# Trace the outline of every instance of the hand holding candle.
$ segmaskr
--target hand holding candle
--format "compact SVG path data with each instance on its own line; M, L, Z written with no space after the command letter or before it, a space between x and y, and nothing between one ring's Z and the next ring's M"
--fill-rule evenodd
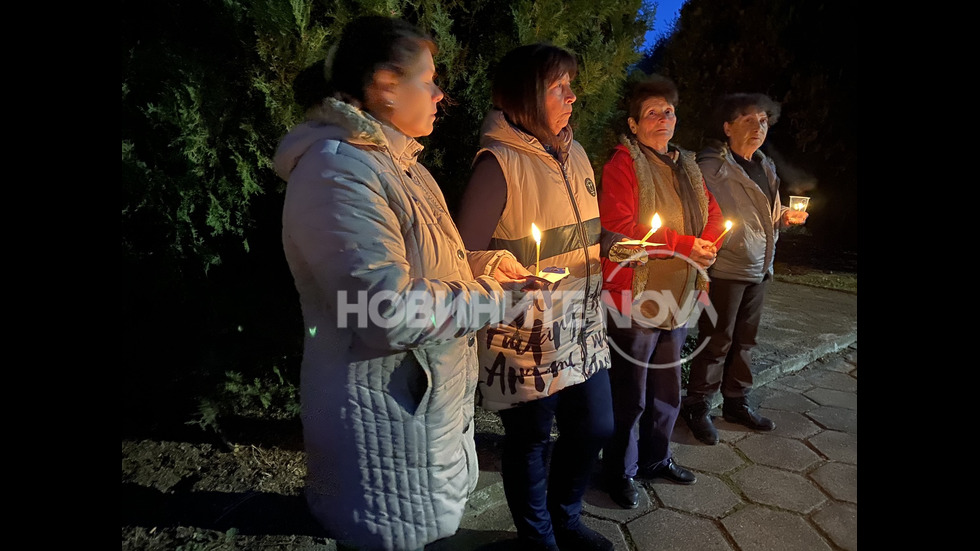
M732 228L733 223L729 220L725 222L725 229L723 233L719 235L713 243L713 245L717 245L718 241Z
M661 221L658 213L655 213L652 218L651 223L651 230L639 241L644 242L651 236L659 229L661 225Z
M536 243L536 261L535 263L536 275L540 275L541 271L540 264L540 254L541 232L533 222L532 224L532 235Z

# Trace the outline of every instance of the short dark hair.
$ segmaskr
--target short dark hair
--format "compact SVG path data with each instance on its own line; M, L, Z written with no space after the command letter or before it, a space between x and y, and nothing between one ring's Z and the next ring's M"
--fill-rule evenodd
M433 39L418 28L400 19L372 15L357 18L346 25L334 52L329 56L324 66L325 75L329 88L328 93L346 101L353 99L363 104L365 99L365 90L379 69L388 69L402 75L406 67L414 61L423 48L428 48L434 57L438 50Z
M640 110L644 101L652 97L662 97L670 104L676 108L679 100L679 93L676 85L670 78L655 74L642 80L631 82L627 88L625 106L628 116L639 122Z
M768 118L768 126L773 126L778 121L781 111L781 105L763 93L734 93L723 96L717 103L712 118L712 125L708 133L721 141L727 141L727 137L724 132L724 123L731 123L741 116L747 114L760 111L765 112Z
M551 130L546 118L544 106L547 87L567 72L573 80L577 74L577 60L572 53L562 48L544 43L537 43L517 47L508 52L498 63L492 83L492 97L493 105L504 112L509 120L534 136L544 144L553 147L557 147L557 139Z

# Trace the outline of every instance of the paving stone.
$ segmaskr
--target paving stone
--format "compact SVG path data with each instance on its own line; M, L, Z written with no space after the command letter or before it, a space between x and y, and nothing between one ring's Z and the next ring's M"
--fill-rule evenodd
M467 501L466 508L467 512L479 513L491 507L505 502L505 498L503 490L501 473L494 471L485 471L481 470L479 474L479 478L476 490L470 495Z
M731 515L721 522L742 551L830 551L831 547L817 532L813 527L802 518L787 512L771 510L760 506L750 506Z
M797 391L790 392L786 391L777 391L775 390L767 396L763 405L768 409L774 409L804 413L820 406L817 403L808 399L802 394Z
M802 472L823 461L817 454L803 443L797 440L769 434L756 434L739 442L737 446L753 463L776 467L798 472Z
M801 374L792 374L790 375L785 375L768 385L768 388L773 391L784 391L799 392L813 388L814 385L807 380Z
M661 480L649 481L643 481L643 485L647 488L663 503L664 507L716 518L720 518L737 506L743 503L740 499L725 482L714 476L702 473L697 473L698 479L694 485L680 485Z
M820 360L813 369L808 369L808 371L819 372L819 371L838 372L844 374L846 374L853 370L855 364L848 362L846 356L833 356L829 358Z
M629 550L623 531L617 523L611 521L593 518L586 516L582 516L581 519L584 524L603 535L613 543L616 550Z
M770 396L778 391L778 389L773 389L772 384L774 383L771 383L764 386L753 389L750 396L750 406L754 408L762 407ZM782 378L776 380L782 380Z
M857 503L857 466L833 462L817 468L810 474L811 478L834 499L853 503Z
M823 388L817 388L806 392L805 391L804 395L822 406L829 406L857 410L857 394L854 392L845 392Z
M814 486L808 479L801 475L760 465L753 465L732 475L732 479L748 500L762 504L774 506L804 514L808 513L823 504L826 500L825 495Z
M641 518L627 524L627 530L637 549L645 551L731 551L732 547L728 543L718 526L709 520L665 509L659 509Z
M809 442L821 453L833 461L857 465L857 439L856 435L837 431L827 430L809 438Z
M823 406L807 412L807 416L819 425L827 429L841 431L857 435L858 426L857 419L857 410L828 406Z
M792 438L805 439L824 430L816 424L808 417L801 413L778 410L760 409L758 413L763 413L775 422L776 426L771 434L788 438Z
M516 528L514 525L512 517L506 503L502 503L478 512L474 512L470 510L466 511L461 521L461 529L476 530L491 530L504 531L508 530L516 534ZM460 545L459 549L466 548Z
M734 451L732 447L723 443L716 445L707 445L696 441L697 445L680 445L672 446L674 459L677 463L687 468L697 471L720 474L726 473L744 465L744 460ZM685 430L688 430L685 423Z
M847 392L857 392L857 383L856 379L845 372L839 372L823 370L818 370L805 378L812 383L816 387ZM849 370L854 367L849 365Z
M712 420L719 434L719 443L734 444L743 439L756 433L757 432L743 425L726 421L720 416Z
M846 551L857 551L857 506L844 503L832 502L812 515L812 521L837 545Z

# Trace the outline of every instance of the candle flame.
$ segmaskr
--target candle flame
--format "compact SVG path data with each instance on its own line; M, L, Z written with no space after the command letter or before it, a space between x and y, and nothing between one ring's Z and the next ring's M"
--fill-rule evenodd
M540 231L534 223L532 223L532 229L531 227L532 234L534 239L537 244L540 244L541 238L541 233Z
M804 207L802 207L802 203L798 203L794 204L794 209L796 210L800 210Z
M725 230L714 240L713 245L717 245L718 241L730 230L733 224L731 220L727 220L725 223Z
M659 228L661 224L660 218L658 213L655 213L652 218L651 223L651 228L649 232L640 240L641 243L644 242L654 234Z

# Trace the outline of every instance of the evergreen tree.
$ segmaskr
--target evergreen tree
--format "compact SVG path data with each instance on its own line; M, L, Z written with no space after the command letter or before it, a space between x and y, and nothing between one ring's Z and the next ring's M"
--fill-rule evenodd
M613 141L608 129L628 66L639 59L638 51L655 11L648 0L520 0L505 2L495 0L196 0L122 0L122 221L124 357L140 357L160 363L169 386L148 382L160 391L180 386L175 371L220 376L224 370L286 358L293 363L301 351L298 301L282 253L280 237L283 183L271 170L271 158L282 135L303 118L292 87L298 75L321 62L347 22L362 14L383 14L405 18L433 35L440 49L435 63L448 98L433 135L426 138L422 161L430 168L454 209L469 177L470 164L478 146L478 130L490 106L490 79L496 62L512 47L541 40L571 49L580 60L579 75L573 85L579 99L572 117L577 139L584 145L598 171ZM145 350L161 351L147 359ZM229 353L213 354L219 346ZM172 369L176 361L187 367Z

